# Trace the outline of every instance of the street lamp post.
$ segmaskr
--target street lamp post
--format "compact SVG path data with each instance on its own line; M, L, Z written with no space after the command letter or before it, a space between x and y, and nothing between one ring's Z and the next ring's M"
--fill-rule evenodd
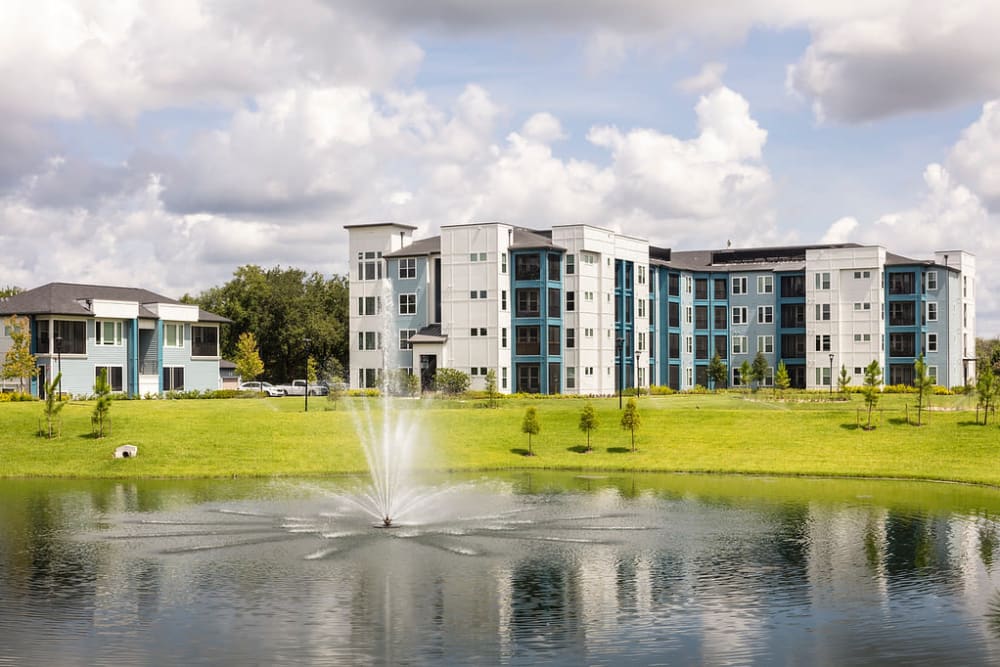
M619 368L616 379L616 383L618 387L619 409L622 409L622 387L623 383L622 378L622 374L624 370L624 361L622 352L623 348L624 338L619 337L616 339L617 355L617 360L619 364Z
M831 353L829 354L830 366L830 376L829 380L830 384L830 393L831 399L833 392L833 367L835 354Z
M58 388L59 394L58 395L60 400L62 399L61 382L61 354L62 350L63 338L57 335L55 339L55 344L57 356L58 374L59 380L58 384Z
M306 354L305 376L304 399L304 411L308 412L309 382L309 368L310 348L311 338L306 338L304 339Z
M641 382L639 378L639 370L641 353L637 350L635 354L635 364L634 368L635 376L636 393L637 397L641 395Z

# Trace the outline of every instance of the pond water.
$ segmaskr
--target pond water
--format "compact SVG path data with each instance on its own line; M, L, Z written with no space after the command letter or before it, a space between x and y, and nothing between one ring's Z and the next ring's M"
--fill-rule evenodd
M187 664L515 665L782 664L1000 664L1000 493L989 489L945 484L682 475L512 473L428 480L448 490L428 515L392 529L375 528L350 510L341 493L358 488L359 480L77 482L42 480L0 481L0 665Z

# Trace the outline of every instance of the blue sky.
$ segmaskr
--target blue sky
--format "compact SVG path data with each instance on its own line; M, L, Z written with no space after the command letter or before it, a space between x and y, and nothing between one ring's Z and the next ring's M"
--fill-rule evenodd
M802 3L777 0L690 3L637 0L510 0L504 3L294 0L290 2L201 0L135 2L28 0L5 3L0 10L0 240L0 283L29 287L56 279L142 285L174 296L224 283L239 264L290 265L331 274L347 269L345 225L393 218L433 235L440 225L494 219L530 226L582 222L629 230L674 248L846 241L881 244L898 253L926 259L937 249L965 248L977 254L979 335L1000 335L1000 243L994 240L1000 199L1000 57L994 47L1000 12L992 3L883 0Z

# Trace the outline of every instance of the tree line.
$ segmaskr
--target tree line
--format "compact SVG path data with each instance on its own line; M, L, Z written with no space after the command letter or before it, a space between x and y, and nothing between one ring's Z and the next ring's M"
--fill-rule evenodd
M232 279L223 285L211 288L196 296L185 295L182 300L229 319L233 323L222 328L220 345L222 356L228 359L239 358L238 343L243 334L253 334L263 366L262 378L272 382L281 382L297 378L306 378L308 357L315 359L317 376L330 380L344 377L349 357L349 286L347 277L336 275L326 278L318 272L308 273L300 269L276 267L268 269L255 265L245 265L236 269Z

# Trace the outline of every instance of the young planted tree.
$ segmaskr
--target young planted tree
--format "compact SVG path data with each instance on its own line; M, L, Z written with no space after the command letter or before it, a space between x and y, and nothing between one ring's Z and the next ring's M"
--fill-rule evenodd
M872 415L873 409L877 406L880 395L880 389L882 382L882 370L876 359L874 360L865 368L864 384L862 390L867 409L868 418L866 430L872 430Z
M727 378L728 372L727 368L725 364L717 352L711 360L707 368L707 374L712 383L713 392L721 386L725 387L725 382Z
M488 369L486 376L486 390L488 397L490 408L496 408L498 396L496 376L496 371L493 369Z
M754 358L751 368L751 375L752 379L756 384L756 388L759 389L763 384L767 376L768 365L767 360L763 353L759 349Z
M109 416L111 404L111 387L107 379L107 370L102 368L94 384L94 393L96 397L96 401L94 410L92 414L92 426L95 437L102 438L105 436L105 426L109 424L110 418Z
M748 360L744 360L739 368L740 374L740 383L743 388L745 393L748 392L752 378L752 368L750 363Z
M634 398L630 398L622 414L621 423L622 428L630 431L631 439L631 447L633 454L636 450L635 441L635 433L641 424L641 420L637 404Z
M24 382L37 375L36 358L30 351L30 330L28 318L13 315L3 321L4 326L10 329L11 344L5 355L2 370L3 379L14 379L18 380L19 393L25 393Z
M254 380L264 372L264 366L260 356L259 349L255 336L250 332L244 332L237 340L234 358L237 374L243 383Z
M842 396L842 397L846 399L848 394L848 387L853 380L847 370L846 365L842 365L839 377L838 378L838 389Z
M925 403L929 404L929 398L934 385L934 381L928 373L927 366L922 355L916 359L914 366L914 385L917 389L918 401L918 426L922 426L922 411Z
M983 425L987 424L990 411L995 409L995 404L998 392L998 385L997 378L991 366L987 365L985 369L980 372L976 380L976 389L978 402L978 406L983 408Z
M599 427L599 422L596 411L591 403L587 402L581 411L579 425L579 429L587 434L587 444L586 451L589 452L592 450L591 443L591 432Z
M775 387L778 392L783 392L790 387L790 379L787 368L783 360L778 363L775 379Z
M532 406L527 408L521 426L521 432L528 435L528 456L534 456L532 448L532 436L537 435L540 431L540 426L537 415L536 408Z
M58 416L65 404L59 395L58 389L61 378L61 373L55 376L45 387L45 393L44 414L46 422L46 437L51 439L58 430L57 425L59 422Z
M327 396L327 400L334 408L336 410L347 388L344 382L337 377L328 383L329 389Z

